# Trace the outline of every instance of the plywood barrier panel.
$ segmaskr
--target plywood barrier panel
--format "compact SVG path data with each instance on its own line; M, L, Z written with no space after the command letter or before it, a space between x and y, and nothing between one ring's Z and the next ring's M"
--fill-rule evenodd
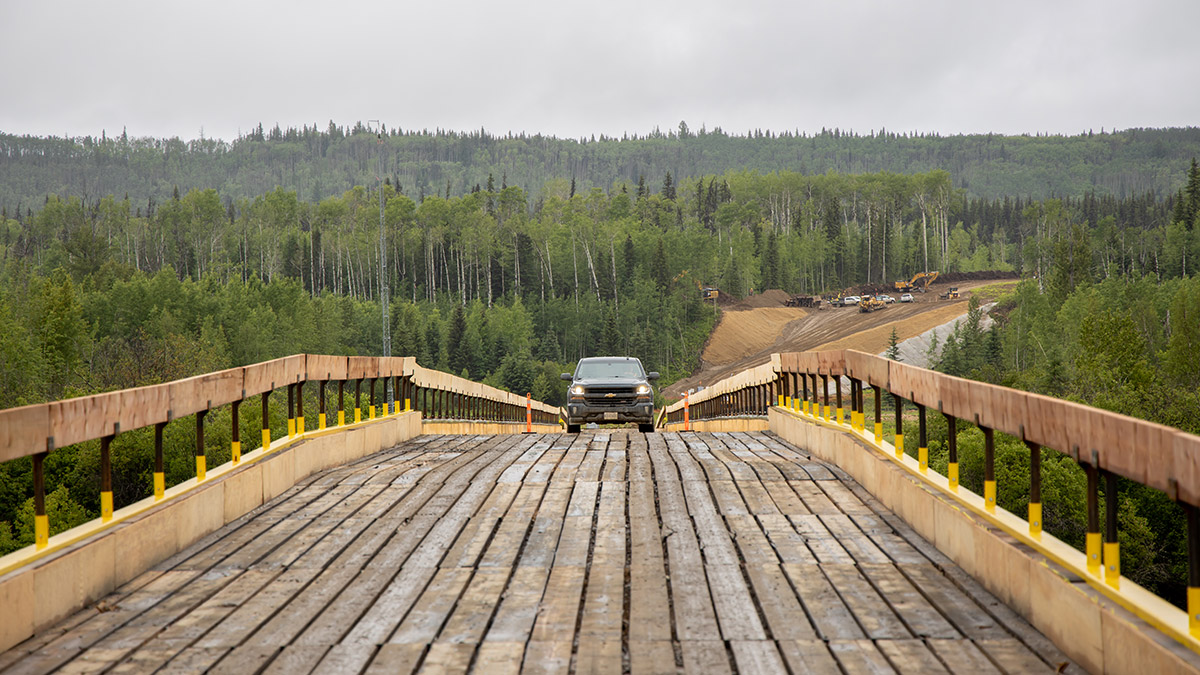
M348 358L348 379L367 379L377 377L379 368L378 357L352 356Z
M1173 456L1172 477L1176 482L1177 499L1195 505L1200 505L1200 437L1176 431L1172 435L1172 452ZM1139 438L1139 442L1154 442L1158 439L1146 438ZM1172 490L1167 490L1169 497Z
M118 418L121 431L127 431L169 421L168 416L171 406L169 384L162 384L119 391L120 399Z
M171 404L171 415L175 419L235 401L243 398L244 368L235 368L172 382L168 385Z
M844 359L846 374L852 377L866 382L871 385L889 388L889 368L890 360L873 355L854 350L845 350Z
M47 450L46 440L50 433L50 425L49 404L37 404L4 410L0 410L0 462L30 455Z
M115 424L118 418L120 399L120 392L101 394L57 401L49 404L49 436L53 438L54 447L61 447L114 434Z
M820 372L832 375L840 375L844 374L844 362L842 350L817 352L817 358Z
M342 356L310 355L305 355L306 361L306 370L305 379L309 381L335 381L348 379L347 375L348 367L348 357Z
M246 397L263 393L299 381L303 378L305 369L305 355L295 355L251 365L244 368L244 387Z
M894 361L888 364L889 371L888 378L890 391L906 399L925 406L937 409L942 403L942 396L941 385L944 378L939 373Z

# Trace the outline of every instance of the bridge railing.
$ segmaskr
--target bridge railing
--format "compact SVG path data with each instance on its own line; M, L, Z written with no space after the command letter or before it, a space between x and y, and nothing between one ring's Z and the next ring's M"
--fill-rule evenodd
M1080 573L1093 587L1194 650L1200 652L1200 437L1177 429L1055 398L951 376L852 350L774 354L770 363L738 374L668 406L663 417L669 423L743 415L762 416L771 407L855 434L913 472L988 516L996 514L995 432L1016 436L1027 447L1030 467L1028 511L1020 520L1023 531L1009 532L1051 559ZM1121 576L1118 536L1118 476L1161 491L1181 506L1187 521L1188 584L1187 614ZM1043 449L1053 449L1074 459L1086 473L1087 534L1082 554L1042 530L1041 465ZM981 429L984 439L982 498L959 485L957 421L965 419ZM947 425L948 473L943 477L929 470L927 422L929 410L943 415ZM894 437L883 441L883 395L892 397ZM914 440L903 415L907 405L916 410L916 458L905 455ZM1100 515L1102 483L1104 507L1103 529Z
M205 438L205 417L228 405L231 422L230 464L237 466L242 460L240 407L257 396L262 406L261 449L266 452L311 433L345 428L414 409L433 420L469 420L519 424L557 424L559 409L529 398L420 366L412 357L356 357L300 354L161 384L8 409L0 411L0 464L31 456L34 506L34 551L47 550L50 535L46 504L44 463L49 454L59 448L99 439L100 524L112 522L114 510L111 446L117 435L148 427L154 428L153 491L156 502L165 498L163 435L167 424L195 418L195 483L204 483L208 474ZM280 388L287 391L287 436L280 440L271 438L269 400ZM318 415L315 424L305 419L304 387L312 382L317 386ZM353 386L352 418L347 421L346 398ZM388 384L395 395L394 402L388 403ZM336 421L328 413L336 407ZM26 555L21 562L35 559Z

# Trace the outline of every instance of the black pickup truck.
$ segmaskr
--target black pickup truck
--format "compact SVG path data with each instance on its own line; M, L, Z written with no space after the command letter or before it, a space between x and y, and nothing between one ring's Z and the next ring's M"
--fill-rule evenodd
M568 390L567 417L567 433L578 433L582 424L591 422L606 423L621 423L636 422L641 432L652 432L654 427L653 389L649 381L658 379L659 372L646 373L640 361L633 357L591 357L579 360L574 375L563 373L560 378L571 382Z

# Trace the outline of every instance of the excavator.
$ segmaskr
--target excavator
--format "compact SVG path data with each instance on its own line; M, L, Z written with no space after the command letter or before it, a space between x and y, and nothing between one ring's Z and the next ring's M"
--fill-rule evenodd
M686 276L696 285L702 299L706 300L711 299L715 301L719 296L719 290L709 286L705 286L701 283L690 276L690 270L684 269L672 279L672 284L677 281Z
M903 293L917 291L924 293L928 288L938 278L939 274L937 270L930 272L922 272L915 275L909 281L901 280L893 283L897 291Z

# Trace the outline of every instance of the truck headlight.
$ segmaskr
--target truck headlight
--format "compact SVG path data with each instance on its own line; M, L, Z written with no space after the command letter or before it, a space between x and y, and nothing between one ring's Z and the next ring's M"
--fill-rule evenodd
M585 390L583 386L579 385L575 385L571 387L571 395L582 396L585 394Z
M636 392L639 395L649 395L651 392L651 387L647 384L642 384L637 387Z

